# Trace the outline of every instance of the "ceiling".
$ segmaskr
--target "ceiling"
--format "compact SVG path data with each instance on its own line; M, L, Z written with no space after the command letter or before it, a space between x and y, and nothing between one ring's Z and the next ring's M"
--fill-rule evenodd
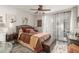
M46 8L47 9L51 9L51 11L47 11L44 13L54 12L66 9L71 8L74 6L72 5L43 5L44 10ZM10 6L16 8L26 11L33 13L37 11L29 10L32 9L37 9L38 7L38 5L12 5Z

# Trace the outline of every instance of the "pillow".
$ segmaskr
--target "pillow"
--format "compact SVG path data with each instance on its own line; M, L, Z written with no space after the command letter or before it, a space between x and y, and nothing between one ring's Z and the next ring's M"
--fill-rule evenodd
M20 29L18 35L18 39L19 39L21 34L23 33L22 29Z
M30 33L35 32L33 29L26 29L25 31L26 33Z
M32 32L36 32L32 29L26 29L29 30L32 34Z
M26 27L22 27L22 31L25 32L26 31Z
M31 29L24 27L22 27L23 32L30 33L30 31Z
M28 29L25 30L26 33L30 33L30 30Z

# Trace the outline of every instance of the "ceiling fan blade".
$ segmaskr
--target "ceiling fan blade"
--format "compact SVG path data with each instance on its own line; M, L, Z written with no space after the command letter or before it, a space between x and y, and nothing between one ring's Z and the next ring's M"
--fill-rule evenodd
M52 11L49 9L43 9L40 11Z
M35 10L35 11L39 9L29 9L31 10Z
M38 15L42 15L46 13L44 12L40 13L39 11L33 13L37 15L38 13Z
M35 14L39 13L37 12L39 11L35 12L33 13Z

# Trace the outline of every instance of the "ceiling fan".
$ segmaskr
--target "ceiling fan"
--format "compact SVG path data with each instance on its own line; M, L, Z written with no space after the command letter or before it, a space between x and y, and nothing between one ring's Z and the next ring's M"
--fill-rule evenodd
M44 13L44 11L50 11L50 9L43 9L43 5L38 5L38 8L36 9L29 9L37 12L34 13L36 13L40 12L40 11Z
M38 8L36 9L31 9L29 10L33 10L36 11L34 10L41 11L50 11L50 9L43 9L43 5L38 5Z

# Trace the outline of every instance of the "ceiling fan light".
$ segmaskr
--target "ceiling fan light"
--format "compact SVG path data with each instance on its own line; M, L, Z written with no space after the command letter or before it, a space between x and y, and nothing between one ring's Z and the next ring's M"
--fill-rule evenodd
M46 14L42 11L38 11L37 15L38 14L39 15Z

